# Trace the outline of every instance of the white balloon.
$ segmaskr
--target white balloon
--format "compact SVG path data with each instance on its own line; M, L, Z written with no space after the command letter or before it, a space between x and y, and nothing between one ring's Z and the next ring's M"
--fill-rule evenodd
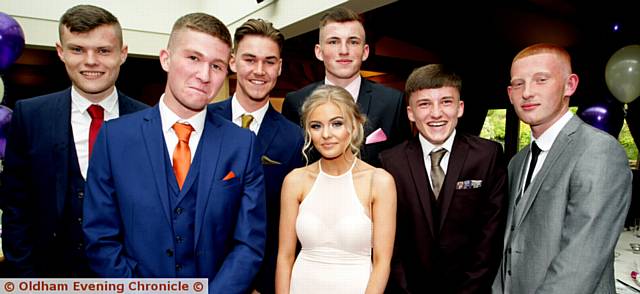
M0 76L0 104L3 100L4 94L4 84L2 79Z

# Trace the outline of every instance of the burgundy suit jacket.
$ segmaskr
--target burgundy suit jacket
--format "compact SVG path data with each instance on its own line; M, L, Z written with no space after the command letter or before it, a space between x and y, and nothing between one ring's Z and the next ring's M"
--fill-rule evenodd
M454 140L446 174L441 193L437 201L433 197L423 159L423 153L418 136L382 153L380 157L383 168L392 174L396 183L398 202L396 238L387 293L490 293L490 289L502 256L502 247L507 205L506 164L501 145L495 142L458 132Z

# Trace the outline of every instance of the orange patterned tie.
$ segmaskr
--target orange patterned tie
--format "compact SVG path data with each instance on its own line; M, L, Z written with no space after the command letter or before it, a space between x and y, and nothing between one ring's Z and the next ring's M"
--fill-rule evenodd
M191 132L194 130L193 127L187 124L180 123L176 123L172 126L179 140L174 151L173 156L173 168L179 188L182 189L183 184L185 180L189 170L191 162L191 154L189 146L189 140Z

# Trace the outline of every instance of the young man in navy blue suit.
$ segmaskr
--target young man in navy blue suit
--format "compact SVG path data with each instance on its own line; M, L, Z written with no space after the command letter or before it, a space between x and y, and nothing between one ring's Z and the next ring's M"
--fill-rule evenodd
M264 195L263 171L255 135L247 130L241 129L207 109L210 99L218 93L226 77L231 48L231 37L223 23L213 16L202 13L192 13L179 18L173 27L167 48L162 50L159 57L162 67L167 73L167 85L157 106L105 124L97 138L88 174L83 227L87 240L87 254L91 266L102 278L143 278L207 278L210 293L247 293L263 259L266 234L266 209Z
M83 235L81 229L85 179L92 145L90 137L95 137L102 121L140 110L147 106L115 90L115 84L120 68L127 56L127 46L123 43L121 27L116 17L104 9L89 5L78 5L66 11L60 20L59 28L60 40L56 45L57 53L65 66L73 87L59 92L17 102L8 139L0 200L3 212L3 249L5 257L15 271L11 275L23 277L86 277L95 275L89 270L85 255Z
M364 128L366 139L360 150L361 159L372 165L379 167L380 163L378 156L380 152L400 143L411 136L411 129L405 113L406 105L404 101L402 92L375 83L361 77L360 72L361 65L369 57L369 47L366 43L365 29L359 15L347 8L337 8L329 11L322 17L319 28L319 44L314 45L316 58L324 63L325 71L325 79L308 85L301 89L287 94L282 107L282 114L296 124L300 125L301 108L307 97L319 86L325 84L340 86L346 89L356 101L361 111L367 118Z
M284 38L281 32L273 27L272 23L259 19L251 19L236 29L234 37L234 50L230 62L230 67L237 75L237 84L235 93L230 99L208 106L214 111L239 126L247 127L256 133L261 149L260 154L265 176L267 215L267 239L264 262L253 286L258 293L274 293L275 270L278 244L278 232L280 208L280 192L284 178L291 170L302 165L302 148L304 141L301 128L289 121L274 109L269 102L269 93L275 86L281 71L282 61L281 54Z

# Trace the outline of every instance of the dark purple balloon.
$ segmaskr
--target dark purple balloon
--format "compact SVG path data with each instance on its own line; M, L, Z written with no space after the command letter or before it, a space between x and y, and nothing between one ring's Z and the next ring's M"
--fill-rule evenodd
M618 109L617 105L612 105L605 103L599 103L583 109L578 109L578 116L584 121L590 125L606 132L617 138L622 128L624 117L624 113L622 109Z
M12 17L4 13L0 12L0 71L4 71L16 61L21 54L25 44L25 37L22 29L16 20Z

